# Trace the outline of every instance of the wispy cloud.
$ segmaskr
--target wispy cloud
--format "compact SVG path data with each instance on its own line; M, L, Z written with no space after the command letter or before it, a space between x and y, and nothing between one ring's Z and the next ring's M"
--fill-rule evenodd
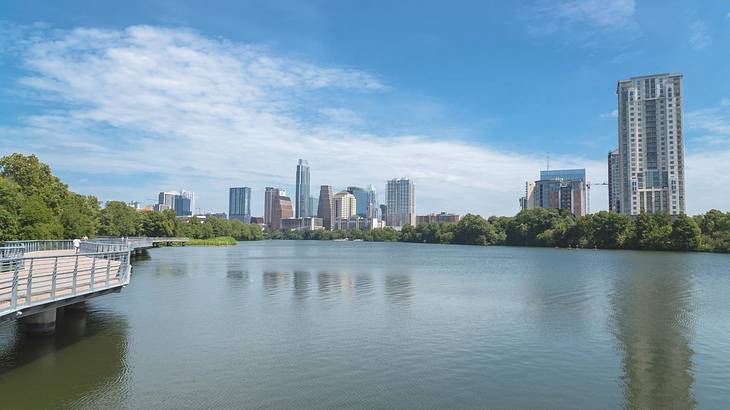
M618 110L616 109L612 111L611 112L603 113L599 116L602 118L617 118L618 116Z
M637 27L635 20L635 0L544 0L537 1L529 11L529 22L528 29L531 34L538 36L566 33L573 42L580 42L586 44L591 44L598 40L599 35L605 32L620 33L624 36L633 34Z
M150 198L149 190L185 187L198 192L202 206L219 210L225 207L227 186L243 184L259 189L255 209L260 209L261 187L270 185L291 186L297 157L308 159L312 167L312 185L326 183L341 187L356 184L383 186L387 178L409 176L417 183L418 211L452 210L502 214L514 214L524 181L534 177L543 162L542 154L503 152L486 146L436 135L382 135L358 130L357 125L367 120L346 103L332 104L372 93L388 93L391 87L376 75L352 68L327 67L279 56L266 48L205 37L191 30L138 26L120 30L78 29L64 32L35 34L24 47L21 58L29 73L19 84L40 96L45 107L41 113L25 117L21 126L0 130L3 151L35 152L59 170L87 173L90 180L103 173L131 186L128 199ZM554 166L585 167L595 171L596 179L605 178L603 162L553 156ZM97 195L118 195L118 189L111 187ZM134 182L139 174L146 177Z
M695 20L690 27L690 45L696 50L701 50L707 47L712 44L712 39L707 28L705 23L700 20Z

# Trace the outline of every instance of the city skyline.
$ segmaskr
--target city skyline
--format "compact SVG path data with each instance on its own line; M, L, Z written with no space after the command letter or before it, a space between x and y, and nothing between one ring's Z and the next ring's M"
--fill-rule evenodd
M590 182L607 182L606 152L615 148L618 123L615 88L620 79L663 72L683 73L687 214L727 207L730 174L730 87L723 77L730 67L723 45L730 42L729 5L711 0L698 5L684 2L592 1L557 0L552 8L539 1L493 7L486 4L460 9L428 2L417 8L399 3L385 16L369 7L361 9L282 1L280 13L269 13L271 6L224 2L214 10L201 7L179 8L160 2L110 15L105 7L90 9L72 1L63 10L46 1L28 1L3 9L0 120L2 153L33 153L49 164L75 191L107 199L144 201L161 188L187 186L200 196L195 210L225 211L229 186L253 186L252 213L261 215L264 186L280 186L295 196L292 161L305 157L316 171L309 185L331 184L339 188L372 184L382 193L386 179L405 174L419 184L419 209L424 212L446 209L463 214L514 215L523 183L545 167L547 153L553 168L586 168ZM608 189L597 187L591 191L592 212L607 208ZM367 30L355 21L376 21L380 30ZM656 21L673 21L672 31L658 27ZM406 14L416 23L404 29L400 22Z

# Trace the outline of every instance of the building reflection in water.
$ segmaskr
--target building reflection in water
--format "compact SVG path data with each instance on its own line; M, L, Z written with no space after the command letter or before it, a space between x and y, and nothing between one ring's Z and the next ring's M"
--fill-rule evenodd
M393 274L385 275L385 291L387 300L391 305L402 306L408 306L411 304L414 293L414 285L410 275L401 274L397 275Z
M263 272L262 281L264 289L268 295L272 295L276 294L285 289L289 286L289 278L290 274L286 272L271 271Z
M354 284L355 294L358 299L364 299L370 297L374 292L374 282L373 277L369 275L362 274L356 276Z
M310 289L311 283L311 276L309 272L299 271L295 271L293 276L294 286L294 294L297 300L306 300L309 296Z
M56 334L46 337L27 337L11 323L3 324L0 339L0 387L1 407L9 409L26 408L73 408L77 407L94 408L122 407L128 390L129 380L127 361L127 344L128 324L124 317L105 311L72 310L68 309L58 309ZM39 386L54 386L42 390L44 394L37 394Z
M326 299L332 296L332 294L336 293L340 290L340 285L339 275L337 274L326 272L319 272L317 276L318 289L320 297Z
M621 277L617 280L611 302L613 311L611 327L623 356L623 376L625 407L630 409L691 408L696 406L692 392L693 379L692 370L692 350L690 346L693 318L691 307L691 285L686 272L672 272L672 266L666 266L666 270L656 266L642 268L638 265L636 271ZM656 274L644 273L659 270Z

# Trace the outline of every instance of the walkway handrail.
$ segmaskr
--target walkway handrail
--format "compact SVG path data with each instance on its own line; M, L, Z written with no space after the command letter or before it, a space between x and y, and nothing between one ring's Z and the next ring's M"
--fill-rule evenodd
M4 246L0 247L0 259L4 259L22 257L25 252L25 245L21 243L11 243Z
M19 241L5 241L4 244L6 247L11 246L23 245L25 247L24 252L26 253L42 251L65 250L73 249L73 240L21 240Z
M121 287L130 283L130 251L127 249L123 251L45 256L18 257L0 260L0 265L13 266L10 270L0 269L0 316L24 309L76 296Z

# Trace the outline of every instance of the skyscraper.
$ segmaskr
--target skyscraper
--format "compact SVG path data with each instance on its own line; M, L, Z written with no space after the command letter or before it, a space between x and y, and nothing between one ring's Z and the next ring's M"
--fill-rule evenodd
M279 190L279 195L273 196L272 211L272 217L270 227L276 229L282 229L282 221L293 217L293 212L291 199L287 196L283 190Z
M183 190L180 191L180 196L181 196L188 199L189 201L189 210L190 212L186 214L188 215L192 215L196 213L196 196L195 192L187 191L183 189Z
M619 81L617 85L618 107L619 172L620 184L620 212L635 215L645 212L652 213L664 212L674 215L685 213L684 143L683 132L682 74L658 74L636 77Z
M335 219L348 219L353 216L357 215L357 200L354 195L347 191L343 191L334 195L334 213Z
M347 192L351 193L355 197L356 201L356 215L363 217L367 217L368 193L362 188L354 186L347 187Z
M298 218L302 218L311 216L309 210L310 186L310 169L308 163L308 161L299 159L296 171L296 182L295 195L296 217Z
M320 190L318 206L317 212L317 216L322 219L322 224L325 229L332 229L333 217L333 208L334 208L332 187L329 185L321 185Z
M378 218L379 212L377 193L373 185L369 184L366 188L367 197L366 216L368 218Z
M158 195L158 201L159 209L174 209L175 205L175 197L178 195L177 192L160 192Z
M614 212L621 212L620 201L621 182L620 181L620 160L619 149L608 152L608 189L609 211Z
M271 187L266 187L265 190L264 219L264 223L270 227L278 229L279 227L275 220L276 216L279 211L276 207L278 206L277 199L279 196L286 197L287 196L286 191L282 189ZM290 214L287 218L292 217Z
M251 188L247 187L234 187L229 189L229 212L228 217L232 220L239 220L245 223L249 223L251 216L250 206L251 194Z
M387 212L386 222L388 226L401 227L407 224L414 226L416 225L415 200L415 190L414 185L409 179L403 178L398 179L392 179L387 182L387 196L386 200Z

